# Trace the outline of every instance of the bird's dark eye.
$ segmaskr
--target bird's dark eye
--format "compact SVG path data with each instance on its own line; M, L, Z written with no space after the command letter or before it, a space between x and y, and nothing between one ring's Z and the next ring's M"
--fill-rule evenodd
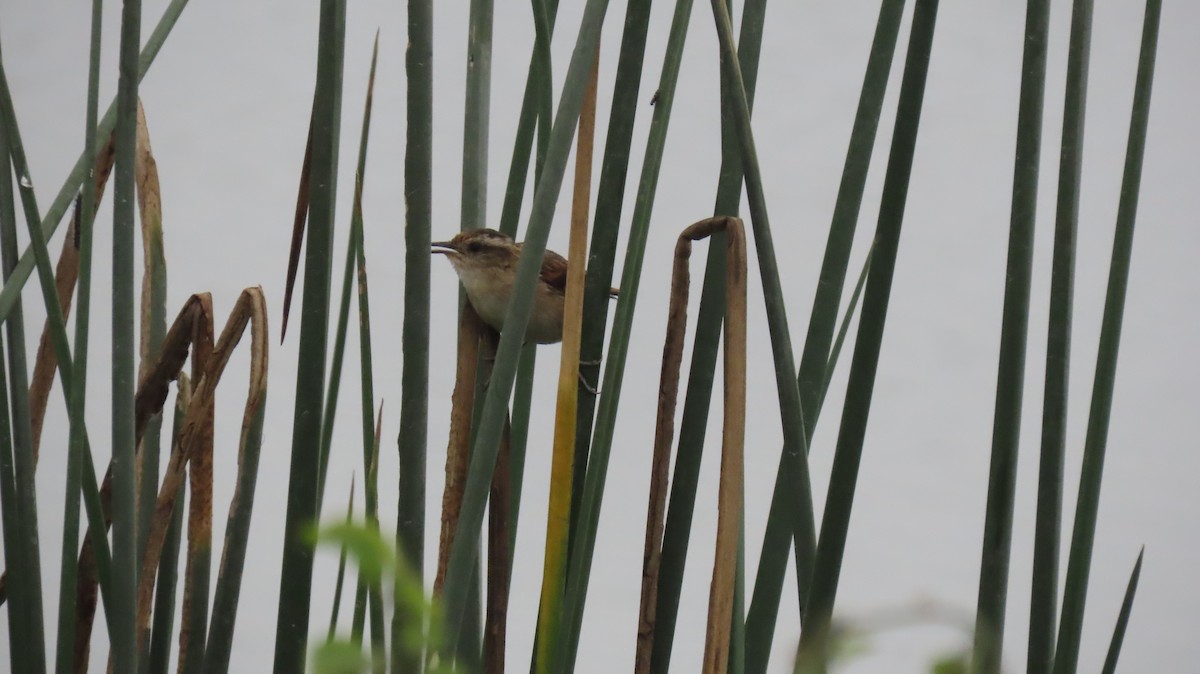
M485 247L478 241L469 243L467 247L469 252L474 253L478 253L482 251Z

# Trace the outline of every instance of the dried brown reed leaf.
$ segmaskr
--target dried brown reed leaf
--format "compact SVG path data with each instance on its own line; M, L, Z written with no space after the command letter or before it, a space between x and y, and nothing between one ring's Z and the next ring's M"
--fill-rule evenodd
M303 242L306 222L309 209L310 173L313 138L313 128L315 121L315 101L310 117L310 122L300 176L289 257L281 324L281 344L286 334L289 315Z
M141 303L141 322L139 380L147 369L152 363L158 345L151 344L151 314L155 299L153 290L155 271L165 275L165 259L162 254L163 242L161 194L156 161L153 155L144 108L139 97L137 111L135 169L136 190L140 215L143 250L143 269ZM163 265L164 269L158 269L158 265Z
M212 545L212 508L213 444L215 420L214 404L207 404L197 422L195 435L187 457L187 467L189 486L187 544L180 628L178 638L179 662L187 662L191 635L198 629L192 622L196 616L192 609L193 601L200 601L206 608L209 601L209 567ZM203 320L193 323L191 363L193 380L202 382L213 356L214 322L210 296L204 293L201 300ZM202 620L208 615L206 610L199 615ZM200 634L204 634L204 626L199 626Z

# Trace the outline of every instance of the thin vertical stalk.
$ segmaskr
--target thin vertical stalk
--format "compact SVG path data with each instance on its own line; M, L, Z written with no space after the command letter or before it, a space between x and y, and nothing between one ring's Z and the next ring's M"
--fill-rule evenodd
M403 355L399 430L397 442L399 463L396 541L399 553L419 584L424 582L428 413L431 213L432 203L432 74L433 0L408 0L408 37L405 61L407 106L406 143L403 187L405 220L404 225L404 313L401 341ZM390 661L391 671L420 673L422 658L405 650L402 637L413 618L402 610L401 586L398 582L394 588Z
M1042 124L1049 8L1045 0L1030 0L1027 10L1008 252L994 416L991 464L980 573L973 666L979 672L998 672L1000 668L1011 548L1014 502L1023 395ZM1050 642L1038 639L1039 632L1049 638L1053 631L1053 608L1056 596L1057 532L1046 538L1035 536L1034 589L1031 606L1029 664L1031 672L1045 672L1050 660ZM1050 623L1037 624L1039 615Z
M515 553L528 437L534 372L536 365L536 344L523 346L520 356L514 388L509 437L509 467L510 477L508 513L508 529L510 558L509 563L509 583L511 583L512 560Z
M534 101L537 106L537 139L534 156L534 190L536 191L545 166L554 118L553 97L554 83L552 71L551 42L560 0L532 0L532 7L534 15L535 35L534 51L531 61L531 66L536 83L536 97Z
M348 234L346 254L343 268L342 281L332 355L325 398L322 424L316 513L321 513L327 476L337 409L340 398L340 386L344 367L352 289L354 285L354 277L356 254L356 238L352 231Z
M138 71L137 65L141 18L141 0L125 0L122 11L117 109L114 177L112 331L112 473L113 477L112 522L114 625L117 629L111 636L113 671L131 672L137 669L136 602L138 568L137 557L135 436L134 425L135 359L134 247L135 243L135 166Z
M1084 122L1087 103L1087 76L1092 34L1092 0L1075 0L1070 19L1070 41L1067 58L1067 93L1063 105L1062 146L1058 163L1058 190L1055 217L1054 251L1050 276L1050 315L1046 349L1045 384L1042 414L1042 458L1039 465L1038 490L1037 534L1043 545L1041 562L1053 566L1043 568L1044 577L1038 580L1057 594L1058 557L1062 535L1062 488L1064 456L1067 440L1067 392L1070 375L1070 343L1075 285L1075 232L1079 225L1080 178L1084 161ZM1052 646L1038 645L1043 652ZM1053 663L1056 657L1051 650L1049 655Z
M1097 518L1127 287L1146 139L1161 12L1161 0L1148 0L1146 8L1116 225L1084 450L1083 461L1064 590L1062 614L1054 663L1055 674L1072 674L1076 671Z
M488 136L490 104L493 16L493 0L471 0L467 57L462 180L461 229L466 230L486 227Z
M814 666L823 671L834 602L839 579L881 347L917 137L938 8L938 0L918 0L915 6L891 149L883 188L880 212L851 368L847 393L833 464L811 585L805 627L801 635L801 664Z
M834 372L838 363L843 346L848 334L850 325L856 310L859 306L859 301L869 273L873 249L873 245L864 261L840 326L829 355L823 382L817 411L818 413L814 418L814 424L817 419L821 410Z
M488 543L486 599L483 644L483 673L488 674L502 674L505 668L507 635L507 622L513 554L512 520L509 511L512 502L511 491L513 484L511 472L511 427L507 422L504 428L489 498L488 519Z
M460 225L462 230L478 229L487 226L487 176L489 140L493 14L493 0L471 0L468 33L463 147ZM462 623L462 634L450 631L450 642L456 644L459 664L467 667L478 663L481 633L480 619L481 611L480 574L478 561L479 535L472 534L476 551L467 611L469 618ZM456 531L453 535L457 541L460 532ZM474 335L468 334L466 339L474 339Z
M1064 459L1066 437L1076 238L1078 215L1092 9L1092 0L1076 0L1073 5L1064 111L1052 266L1040 454L1035 549L1034 597L1031 608L1029 661L1032 672L1048 672L1054 659L1054 616L1058 587ZM1003 616L988 615L989 624L977 625L975 668L979 671L997 671L1002 645Z
M79 541L80 490L85 436L82 422L86 400L86 380L88 365L88 335L90 319L90 289L93 228L98 194L95 179L83 179L78 228L79 248L74 353L74 386L68 398L69 433L59 589L58 624L55 671L59 674L74 672L74 639L78 569L76 557ZM82 160L85 166L94 167L96 162L96 126L98 113L100 52L102 29L103 0L93 0L92 7L84 149Z
M193 648L200 651L203 658L202 673L207 674L224 674L228 670L249 534L261 449L267 397L265 371L266 329L265 320L261 330L264 337L259 343L263 349L264 371L261 381L253 382L242 424L238 453L238 467L235 491L230 505L219 571L216 580L209 628L203 650L196 644Z
M21 513L18 501L20 496L16 491L15 463L13 455L12 430L9 409L7 366L0 360L0 513L3 517L4 558L12 586L9 592L9 618L11 627L9 633L10 661L13 671L34 671L36 655L31 649L25 647L32 626L26 622L32 613L25 576L29 573L28 563L23 549ZM0 348L4 347L1 337Z
M183 510L181 506L184 488L182 484L174 498L174 506L157 573L148 666L149 674L167 674L171 654L176 597L179 556L183 525ZM191 383L185 372L180 374L171 436L171 447L175 446L181 434L184 415L191 398Z
M347 543L343 540L340 551L338 567L328 629L326 636L326 642L332 642L335 636L343 592L347 557ZM356 483L353 473L349 493L347 511L344 525L349 528L353 523L354 499Z
M360 566L355 585L354 611L352 616L351 641L356 647L361 648L366 623L367 601L367 580Z
M344 3L340 0L321 0L313 132L312 191L306 255L291 463L284 547L282 561L274 665L275 674L303 671L309 623L313 550L304 537L305 530L317 517L316 505L322 398L324 391L329 308L329 286L337 169L338 127L344 52Z
M14 381L13 408L9 406L7 370L13 365L23 365L25 356L23 347L19 354L12 343L14 336L23 345L23 321L20 301L5 321L7 344L0 338L0 348L6 352L8 365L0 361L0 513L3 517L4 560L8 574L10 663L14 671L45 671L44 659L39 668L37 660L45 657L42 644L32 649L28 645L33 638L41 638L41 615L40 598L40 560L29 556L26 536L32 535L36 551L37 531L29 528L25 515L31 495L27 494L22 475L22 454L30 455L32 451L28 409L22 418L16 407L19 388ZM4 275L9 277L11 257L15 256L16 240L16 221L12 186L13 182L6 124L0 124L0 231L3 235ZM19 429L23 422L26 429L23 445Z

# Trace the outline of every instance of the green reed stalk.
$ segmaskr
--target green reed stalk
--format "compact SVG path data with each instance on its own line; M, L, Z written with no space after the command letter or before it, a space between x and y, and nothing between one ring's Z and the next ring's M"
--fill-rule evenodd
M115 139L112 310L112 455L113 493L112 505L113 593L116 631L110 635L114 671L131 672L137 669L136 598L138 568L137 551L136 484L134 412L136 345L135 319L135 181L136 121L138 93L138 50L140 38L141 0L126 0L122 10L117 108Z
M815 563L804 630L801 636L801 664L824 670L834 601L844 552L885 324L917 136L938 7L938 0L918 0L915 7L892 144L884 184L879 218L849 379Z
M311 170L312 184L299 349L292 449L285 536L281 570L274 666L275 674L288 674L304 670L309 622L313 558L313 548L305 538L305 530L316 520L318 473L329 315L329 293L336 186L345 22L344 2L340 0L321 0Z
M1066 575L1061 619L1054 663L1055 674L1072 674L1076 671L1099 503L1124 310L1145 147L1161 13L1161 0L1148 0L1146 8L1115 233L1084 450L1079 489Z
M407 106L406 143L404 171L404 301L401 343L403 355L401 382L400 425L397 441L399 464L396 542L400 556L420 584L424 579L428 414L431 217L432 213L432 74L433 0L408 0L408 38L405 61ZM413 654L402 648L404 635L414 617L402 611L401 585L397 583L394 589L390 657L391 671L420 673L423 660L420 653Z
M1001 660L1011 547L1016 476L1023 397L1034 234L1036 216L1049 9L1044 0L1030 0L1027 9L1008 252L995 405L991 461L979 585L973 667L982 672L998 672ZM1037 632L1049 637L1053 631L1053 610L1056 594L1057 531L1035 537L1034 593L1031 608L1029 660L1031 671L1038 671L1036 661L1049 662L1049 642L1037 640ZM1038 614L1051 621L1038 628ZM1049 522L1039 519L1039 529ZM1057 516L1052 525L1057 530Z

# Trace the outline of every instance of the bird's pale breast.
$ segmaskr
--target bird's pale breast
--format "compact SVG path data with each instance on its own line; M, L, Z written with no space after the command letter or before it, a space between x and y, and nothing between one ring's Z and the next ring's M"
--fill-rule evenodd
M471 268L467 265L462 265L457 270L472 306L483 321L497 330L502 328L512 295L511 276L496 274ZM561 341L562 335L563 295L552 290L545 283L538 281L535 285L534 310L531 314L525 340L543 344Z

